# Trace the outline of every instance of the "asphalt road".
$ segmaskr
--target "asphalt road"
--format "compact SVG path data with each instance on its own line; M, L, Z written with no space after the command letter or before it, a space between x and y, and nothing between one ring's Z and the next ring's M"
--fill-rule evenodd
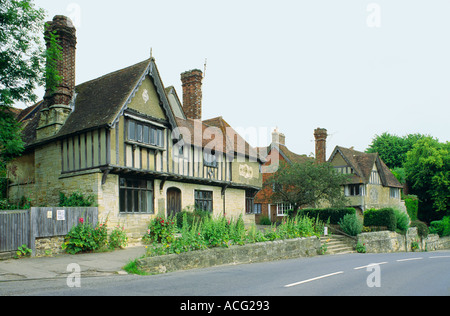
M78 287L69 288L67 278L8 282L0 282L0 295L49 296L186 296L190 297L207 296L233 297L240 296L261 298L268 296L414 296L450 296L450 251L435 252L376 254L329 255L272 262L218 267L197 270L183 271L163 275L147 276L123 275L100 277L80 277Z

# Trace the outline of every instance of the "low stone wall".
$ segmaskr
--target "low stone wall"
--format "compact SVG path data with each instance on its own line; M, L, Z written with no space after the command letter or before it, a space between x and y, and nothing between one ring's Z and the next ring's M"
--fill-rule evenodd
M260 262L311 256L317 255L321 245L320 240L316 237L311 237L288 240L258 243L241 246L232 246L229 248L213 248L208 250L187 252L186 253L144 258L137 260L137 267L150 274L158 274L171 272L179 270L184 270L231 264L239 264Z
M402 235L395 232L388 231L384 231L364 233L358 235L358 243L364 244L366 247L366 252L371 253L407 252L412 251L413 242L417 242L419 246L418 251L433 251L445 249L450 249L450 237L439 238L439 236L435 234L429 234L428 237L421 240L418 235L416 226L408 229L406 235Z
M65 251L61 248L64 242L64 236L55 236L57 237L40 238L36 238L35 243L36 253L35 253L37 257L48 256L59 254L63 253Z

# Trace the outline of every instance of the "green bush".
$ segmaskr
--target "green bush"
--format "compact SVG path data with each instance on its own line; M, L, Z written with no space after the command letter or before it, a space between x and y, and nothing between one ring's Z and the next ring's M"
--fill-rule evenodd
M64 193L60 192L60 200L59 207L90 207L95 205L95 197L92 195L85 196L83 193L77 192L72 193L68 198Z
M181 229L183 226L183 221L186 216L187 224L191 227L196 220L198 222L201 221L205 218L211 218L211 213L207 211L199 210L189 211L191 210L184 210L181 212L176 214L176 219L177 227Z
M330 224L338 224L341 219L346 215L351 214L356 214L355 208L325 208L323 209L304 209L298 211L298 215L303 216L307 216L314 219L318 219L323 222L327 223L329 221Z
M124 226L117 225L112 231L110 234L108 242L108 247L111 249L121 248L125 248L127 246L128 238L124 230Z
M407 209L407 212L411 220L414 221L418 219L418 209L419 201L417 196L413 195L408 195L404 197L405 205Z
M396 230L404 234L406 233L409 227L410 220L408 214L399 210L395 209L394 208L394 213L396 220Z
M393 208L384 208L379 210L375 209L370 209L364 212L364 226L386 226L389 231L395 231L397 227L397 220Z
M228 219L224 217L213 218L207 215L200 220L194 220L190 225L191 214L184 213L182 219L181 228L176 227L173 220L166 220L160 217L151 221L147 234L143 237L143 241L148 244L147 251L148 256L164 255L216 247L228 247L232 245L242 245L249 243L261 242L271 240L313 236L314 235L319 236L323 231L323 226L322 222L306 217L297 216L294 218L288 218L283 223L278 226L272 226L265 235L255 227L246 230L242 216L237 219Z
M450 236L450 216L445 216L442 220L438 221L432 221L430 224L429 233L433 234L437 234L441 237L448 236Z
M416 221L412 221L410 225L412 227L417 227L418 234L421 239L425 238L428 236L429 232L428 226L423 222L418 220L414 220Z
M176 228L175 221L172 219L166 219L162 217L157 217L151 221L148 227L147 234L143 237L143 241L149 243L153 242L160 243L170 243L173 241Z
M271 225L271 222L268 216L261 216L260 221L260 223L258 224L263 225Z
M343 232L351 236L356 236L362 232L363 227L363 223L358 218L356 214L346 214L339 222L339 224Z
M94 228L89 224L84 222L83 218L80 218L78 225L73 227L68 233L65 237L65 242L62 246L64 250L68 253L72 254L76 254L82 252L90 252L95 250L99 248L98 244L95 237Z

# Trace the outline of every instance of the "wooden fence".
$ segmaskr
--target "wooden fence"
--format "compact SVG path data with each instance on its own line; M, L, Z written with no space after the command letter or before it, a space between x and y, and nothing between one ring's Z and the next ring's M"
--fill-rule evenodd
M39 207L30 210L18 211L0 211L0 253L14 251L24 244L35 252L35 239L47 237L64 236L69 232L72 227L77 225L80 218L94 226L98 223L98 208L94 207L86 208Z

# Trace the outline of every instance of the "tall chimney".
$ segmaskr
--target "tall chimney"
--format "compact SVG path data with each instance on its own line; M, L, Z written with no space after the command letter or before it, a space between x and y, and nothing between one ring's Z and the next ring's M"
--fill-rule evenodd
M54 88L46 87L46 92L44 98L44 106L40 113L40 118L36 138L41 139L51 137L57 133L65 122L72 110L70 106L75 90L75 64L76 38L76 30L71 20L67 16L58 15L53 18L53 21L47 22L47 26L45 31L45 35L47 48L50 47L49 32L55 32L57 40L62 49L62 54L61 59L57 61L56 67L59 75L62 79Z
M202 71L196 69L181 74L181 78L183 90L183 109L185 113L186 117L193 119L202 120L202 83L203 75Z
M315 140L316 162L317 163L325 163L326 161L326 142L328 134L326 129L318 128L314 131Z
M285 145L285 136L284 134L279 132L276 128L272 134L272 144L276 144Z
M53 18L53 21L47 22L48 25L45 32L46 44L47 48L50 48L49 35L50 32L55 32L57 37L58 42L62 48L62 58L57 63L57 67L58 73L62 78L61 82L56 87L55 91L50 91L48 86L46 89L46 97L49 103L48 104L49 107L56 104L63 105L69 105L73 95L75 87L75 73L76 45L77 41L76 34L76 30L72 22L67 16L58 15Z

